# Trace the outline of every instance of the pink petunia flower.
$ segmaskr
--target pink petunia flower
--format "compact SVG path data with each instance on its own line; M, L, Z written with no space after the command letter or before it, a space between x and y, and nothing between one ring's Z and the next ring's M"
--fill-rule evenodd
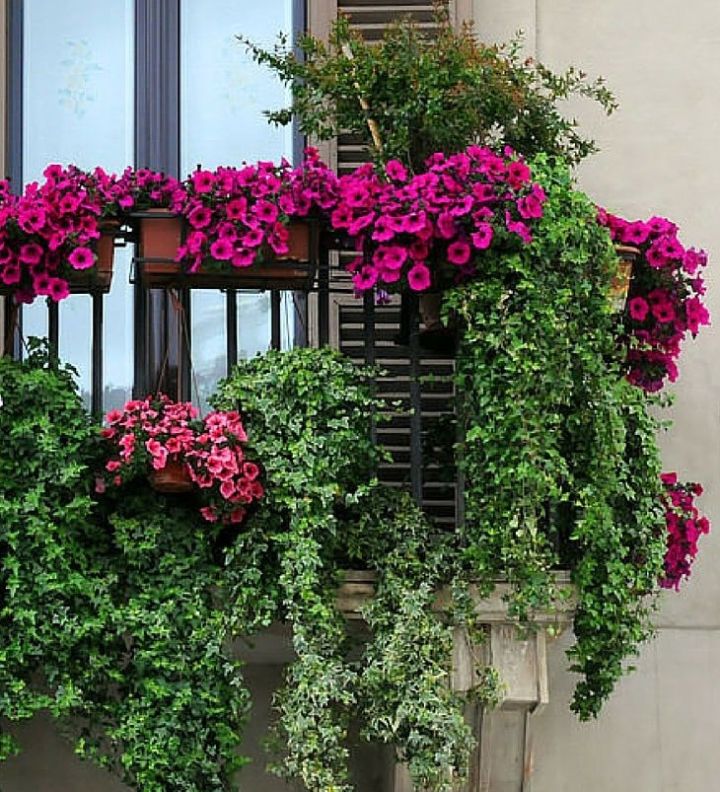
M430 271L424 264L415 264L407 273L407 280L409 285L412 290L417 292L429 289L431 285L431 278Z

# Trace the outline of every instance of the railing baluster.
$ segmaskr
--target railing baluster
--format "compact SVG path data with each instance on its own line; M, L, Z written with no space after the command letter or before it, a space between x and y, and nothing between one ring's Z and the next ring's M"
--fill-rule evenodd
M271 348L278 351L281 347L281 293L275 289L271 291Z
M235 289L228 289L226 293L226 339L227 343L226 350L227 360L226 365L227 375L229 376L238 359L238 332L237 309L237 293Z
M92 294L92 369L91 406L92 414L98 418L102 416L103 408L103 331L104 310L103 294L96 292Z

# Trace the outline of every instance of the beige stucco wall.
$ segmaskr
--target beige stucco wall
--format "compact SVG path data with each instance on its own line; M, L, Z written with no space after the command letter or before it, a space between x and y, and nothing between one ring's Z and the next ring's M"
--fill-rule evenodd
M474 0L475 22L482 39L504 40L521 27L526 33L528 51L555 69L578 64L591 74L603 74L619 98L621 110L609 119L587 104L573 108L603 149L579 168L580 184L597 202L631 219L664 213L679 224L684 242L705 247L711 255L708 302L717 327L704 330L696 342L686 344L675 394L674 427L662 441L666 468L707 486L702 506L717 524L716 532L702 540L701 553L691 580L680 595L670 593L664 597L657 640L644 650L635 673L625 679L598 723L580 726L566 710L573 682L564 669L565 640L552 649L551 706L536 719L536 767L533 792L706 792L720 788L720 753L716 746L720 725L720 426L719 414L720 368L716 363L720 352L720 202L717 197L720 125L720 5L711 0Z

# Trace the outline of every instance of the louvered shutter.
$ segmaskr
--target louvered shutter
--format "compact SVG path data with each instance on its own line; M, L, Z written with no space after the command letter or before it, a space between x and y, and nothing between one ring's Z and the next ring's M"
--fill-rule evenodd
M394 461L381 469L381 479L389 485L408 487L410 480L410 362L408 347L394 343L400 326L399 300L395 297L390 305L375 307L375 334L374 355L376 364L387 372L378 383L378 392L389 401L401 401L402 413L378 428L378 440L390 450ZM422 415L424 455L423 474L423 504L426 511L440 523L451 525L455 520L455 477L451 468L428 453L434 433L452 441L453 430L442 423L453 411L453 390L449 380L453 372L453 360L422 352L420 371L422 378ZM419 24L429 29L433 28L433 3L420 0L404 0L400 2L377 2L373 0L338 0L337 11L348 17L353 28L361 33L366 40L378 40L387 24L401 17L409 16ZM346 355L359 362L365 359L365 340L363 316L363 302L353 296L350 280L341 267L332 271L331 315L332 339ZM367 160L367 153L358 138L350 135L339 135L337 142L337 166L340 173L348 172Z

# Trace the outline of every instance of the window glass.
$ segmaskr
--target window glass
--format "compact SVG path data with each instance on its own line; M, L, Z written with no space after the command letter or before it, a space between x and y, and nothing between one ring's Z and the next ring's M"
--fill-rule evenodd
M292 0L266 0L261 3L239 3L235 0L181 0L181 153L183 173L188 174L199 164L206 168L266 160L279 161L281 157L292 158L293 136L291 127L276 128L268 124L262 111L284 107L289 100L285 88L268 70L253 63L235 36L241 34L264 45L272 45L279 32L292 33ZM222 292L200 292L192 294L192 362L203 393L211 392L226 370L226 325L217 318L225 315L226 297ZM238 353L240 358L249 357L270 348L270 302L268 293L239 292L238 297ZM291 346L294 322L286 322L283 309L283 346Z
M134 0L25 0L23 4L23 181L39 180L48 163L74 164L90 170L98 165L117 173L133 161L134 118ZM129 284L130 251L116 251L115 274L111 293L105 300L104 365L105 403L115 406L131 394L133 373L133 307L132 290ZM76 294L60 307L60 353L67 361L79 368L81 387L85 390L90 380L90 299ZM26 335L48 325L44 300L37 300L24 310L23 327Z

